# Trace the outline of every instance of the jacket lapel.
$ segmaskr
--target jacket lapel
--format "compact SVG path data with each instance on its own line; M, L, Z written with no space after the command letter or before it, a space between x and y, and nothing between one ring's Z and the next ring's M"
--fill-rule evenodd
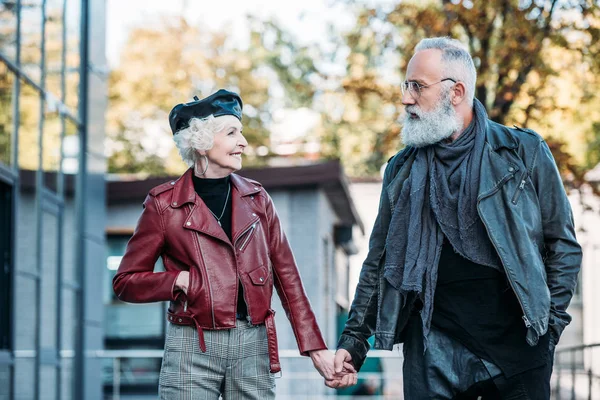
M481 164L479 189L478 194L478 201L495 193L498 189L501 186L514 176L519 170L518 165L509 161L500 155L498 150L502 148L509 149L515 149L519 146L506 127L489 120L487 120L486 141Z
M264 189L259 185L249 181L235 174L231 174L232 192L232 232L233 244L235 245L236 240L253 224L260 220L257 214L252 208L244 197L255 195Z
M231 243L224 231L210 212L208 208L202 200L202 199L198 197L195 204L190 205L191 211L183 226L186 229L191 229L216 238L227 243Z
M175 183L171 207L178 208L186 207L191 209L183 225L183 229L191 229L216 238L226 243L230 243L229 239L223 230L200 197L196 194L193 182L193 169L189 168Z
M497 152L493 150L490 144L486 143L482 157L479 188L478 195L478 200L493 194L503 184L514 176L519 169L517 165L512 163L500 156Z

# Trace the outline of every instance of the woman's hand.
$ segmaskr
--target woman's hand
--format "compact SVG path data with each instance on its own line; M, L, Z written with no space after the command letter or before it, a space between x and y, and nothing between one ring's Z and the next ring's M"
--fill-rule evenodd
M189 272L187 271L181 271L177 277L175 284L175 288L182 290L187 296L187 293L189 285Z
M342 362L341 365L340 372L336 374L334 362L334 354L330 351L326 349L321 350L314 350L309 353L315 367L322 376L328 381L338 378L338 379L347 374L356 374L356 370L350 362Z
M314 366L320 374L322 376L327 380L333 379L335 374L334 365L334 354L326 349L321 350L315 350L310 352L309 354L314 365Z

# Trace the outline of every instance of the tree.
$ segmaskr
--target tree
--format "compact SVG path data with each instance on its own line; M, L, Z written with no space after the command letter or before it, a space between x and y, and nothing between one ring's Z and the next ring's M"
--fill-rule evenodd
M120 64L110 75L109 88L108 134L109 172L143 172L156 175L181 172L185 167L177 155L171 139L172 134L168 124L168 112L178 103L192 101L193 96L205 97L218 88L229 88L244 93L244 132L248 140L255 147L268 144L268 134L264 126L269 117L267 111L269 103L268 88L271 83L254 61L251 54L227 48L227 34L204 32L189 25L181 18L163 20L162 26L134 29L123 51ZM258 157L250 153L250 162L259 162Z
M370 134L348 131L357 137L362 146L369 145L369 156L357 159L351 154L341 157L352 164L368 163L363 172L374 173L397 148L397 112L384 112L390 107L400 108L399 80L419 40L425 37L448 36L458 38L468 46L478 69L476 95L487 107L491 119L501 123L546 128L548 134L560 137L551 127L545 126L544 121L550 113L565 113L574 122L579 107L594 99L584 92L590 88L598 88L597 74L600 62L598 40L600 24L598 2L582 1L560 2L556 0L525 1L507 0L475 1L442 0L425 2L404 1L389 9L384 6L372 8L358 7L356 26L346 36L340 48L346 47L351 52L347 58L347 77L343 79L344 96L359 105L361 117L356 121L341 121L360 126L363 122ZM570 104L561 103L565 83L563 77L568 67L568 90L578 92ZM580 130L589 130L591 120L580 126ZM379 111L380 116L374 121L370 118Z
M260 165L267 162L271 155L254 151L262 146L268 147L270 143L269 127L275 110L286 107L294 108L311 106L316 88L311 81L319 78L314 62L320 56L314 53L315 48L298 46L294 38L278 26L276 22L249 18L251 28L249 49L237 48L226 33L205 32L188 24L183 18L163 19L163 24L152 28L139 28L132 31L122 54L120 65L111 73L109 85L108 142L110 172L143 172L153 174L178 173L184 168L173 146L166 115L175 104L191 100L194 95L205 96L218 88L228 88L241 92L244 102L244 133L250 144L244 165ZM284 93L278 96L274 92Z

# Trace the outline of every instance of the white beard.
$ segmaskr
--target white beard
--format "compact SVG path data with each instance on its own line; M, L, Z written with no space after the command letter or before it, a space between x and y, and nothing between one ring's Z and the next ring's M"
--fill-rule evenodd
M455 132L459 132L464 127L462 122L452 105L450 99L450 90L442 95L434 110L426 112L421 110L417 105L409 105L405 107L407 113L404 120L404 124L401 133L401 139L406 146L421 147L437 143L452 136ZM411 118L409 112L418 115L417 119Z

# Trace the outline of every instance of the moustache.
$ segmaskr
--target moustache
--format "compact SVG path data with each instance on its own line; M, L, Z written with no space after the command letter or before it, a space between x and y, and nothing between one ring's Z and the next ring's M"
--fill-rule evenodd
M407 114L413 114L420 118L422 118L424 114L423 112L418 106L414 105L410 105L405 107L405 110Z

